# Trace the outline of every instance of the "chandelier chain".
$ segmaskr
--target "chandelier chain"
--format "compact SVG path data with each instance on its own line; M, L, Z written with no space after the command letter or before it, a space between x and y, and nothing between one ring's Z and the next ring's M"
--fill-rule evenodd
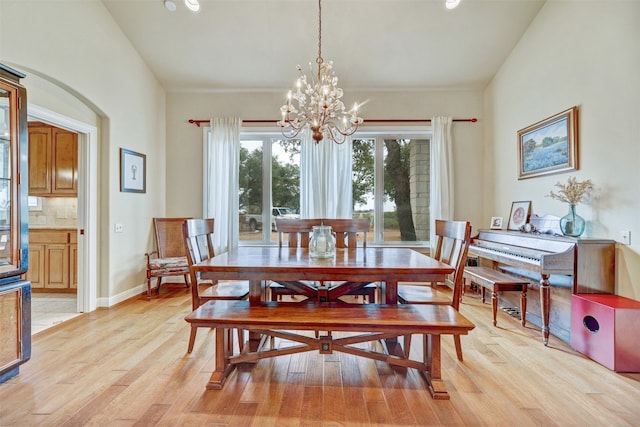
M318 56L316 60L317 64L320 65L323 63L322 53L321 49L322 37L322 13L321 0L318 0L318 6L319 4L318 11ZM319 68L318 70L318 78L320 73Z
M338 78L335 73L332 61L324 62L322 55L322 0L318 0L318 56L316 60L317 68L317 80L307 78L299 64L297 68L301 75L297 80L295 89L288 92L286 102L280 109L283 118L277 123L285 138L294 138L305 129L311 129L313 140L317 143L326 138L339 144L346 141L348 137L354 134L363 120L358 114L358 109L362 104L355 103L351 109L347 110L342 100L343 92L338 86Z

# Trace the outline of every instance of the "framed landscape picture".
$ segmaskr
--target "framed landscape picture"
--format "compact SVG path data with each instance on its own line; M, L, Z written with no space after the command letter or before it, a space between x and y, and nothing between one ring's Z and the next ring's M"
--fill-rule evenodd
M518 179L522 179L577 169L577 148L578 144L577 125L577 106L569 109L518 131L518 142L519 174Z

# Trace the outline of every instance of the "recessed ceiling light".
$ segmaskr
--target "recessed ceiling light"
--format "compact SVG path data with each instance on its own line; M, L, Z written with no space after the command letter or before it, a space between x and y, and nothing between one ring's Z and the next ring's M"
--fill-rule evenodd
M450 10L454 9L460 4L461 0L446 0L445 3L445 7Z
M173 12L176 10L176 4L171 0L164 0L164 5L167 10Z
M193 12L198 12L200 9L200 5L198 0L184 0L185 4L186 7Z

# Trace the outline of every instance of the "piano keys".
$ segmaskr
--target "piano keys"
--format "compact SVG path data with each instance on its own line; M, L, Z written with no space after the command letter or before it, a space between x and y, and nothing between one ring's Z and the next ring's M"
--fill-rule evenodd
M613 294L615 290L615 241L606 239L591 239L543 234L524 233L519 231L487 230L480 230L477 236L473 237L469 249L469 255L478 257L481 263L506 272L524 277L540 288L540 324L544 345L548 344L552 298L551 286L561 286L553 294L560 295L564 292L569 294L558 297L567 302L565 310L559 301L559 310L554 313L562 326L557 329L557 336L567 342L570 342L570 294L594 293ZM561 288L564 284L569 288Z

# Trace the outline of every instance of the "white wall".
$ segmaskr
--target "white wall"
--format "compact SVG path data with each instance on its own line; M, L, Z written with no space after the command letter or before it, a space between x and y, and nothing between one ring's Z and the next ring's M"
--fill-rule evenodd
M640 1L563 1L549 0L544 6L485 92L485 125L486 161L484 194L487 201L484 212L485 220L494 215L507 216L513 200L532 200L534 214L566 215L567 206L546 196L557 181L565 182L569 176L575 176L580 180L591 179L596 187L591 199L578 205L578 213L588 221L586 236L619 240L620 230L631 230L631 246L617 245L617 293L640 300L640 185L640 144L637 139L640 132L640 27L637 23L640 13ZM579 170L555 175L518 180L517 130L575 105L579 107Z
M26 73L23 83L27 88L29 101L36 100L39 106L93 125L99 124L99 209L100 233L99 237L100 267L98 297L108 300L133 288L144 282L144 253L148 251L151 241L151 217L164 215L165 201L165 98L164 91L115 23L100 1L47 1L23 0L19 1L0 1L0 61ZM125 193L119 192L119 150L120 146L147 155L147 194ZM124 224L124 233L114 234L112 225L117 222Z
M202 129L188 123L188 119L208 119L213 116L236 116L246 119L274 119L273 130L278 130L275 122L279 117L279 109L285 98L287 87L280 93L167 93L167 214L171 216L202 216ZM366 119L411 119L428 118L439 115L461 118L477 117L478 123L454 123L452 128L454 147L456 185L455 218L472 220L474 228L488 226L488 222L482 219L482 198L480 193L482 174L483 96L480 90L453 91L375 92L351 92L345 88L345 104L370 99L362 111L366 126Z

